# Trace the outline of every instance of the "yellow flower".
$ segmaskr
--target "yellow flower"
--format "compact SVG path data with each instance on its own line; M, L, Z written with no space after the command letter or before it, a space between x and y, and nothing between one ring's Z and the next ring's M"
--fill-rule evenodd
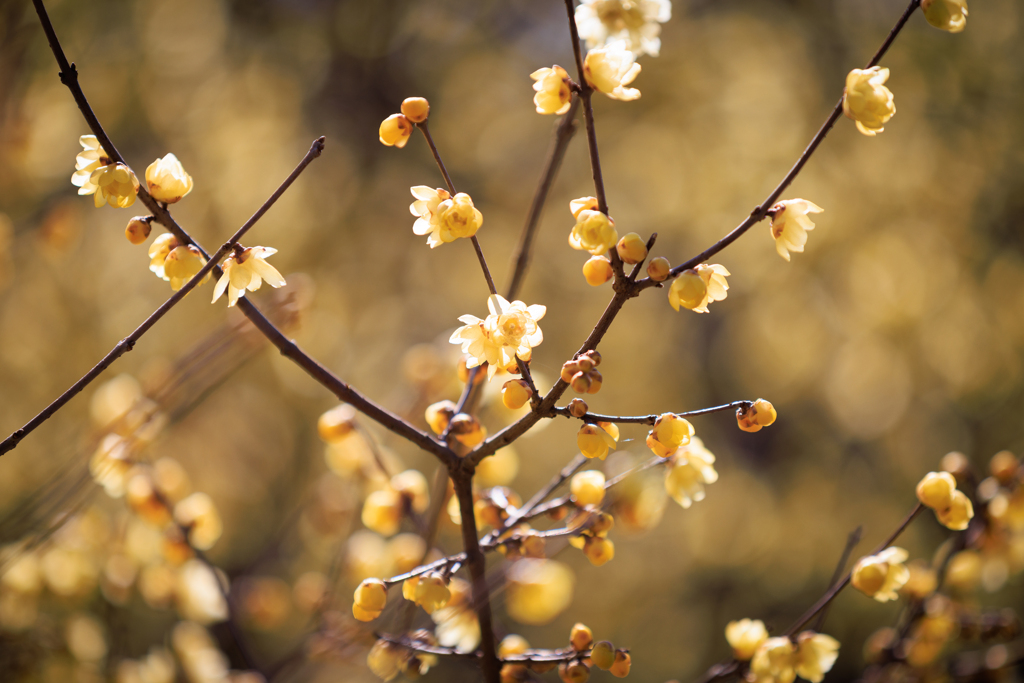
M859 131L868 136L873 136L884 130L883 126L896 113L892 92L883 85L889 77L889 69L876 66L865 70L855 69L848 74L843 99L843 111L847 117L854 120Z
M684 271L671 285L668 294L670 304L678 311L681 306L699 313L707 313L709 302L724 300L727 296L728 284L725 277L730 275L729 271L723 266L715 264L710 265L700 264L694 269Z
M815 225L806 214L824 212L821 208L807 200L801 199L783 200L773 206L768 213L772 218L771 225L771 233L776 242L776 248L778 252L785 260L790 261L790 252L802 253L807 240L807 231L814 229Z
M590 286L600 286L612 278L614 274L611 264L607 257L601 256L593 256L584 263L583 272L585 279Z
M922 0L921 6L928 23L937 28L953 33L957 33L963 31L966 25L968 10L966 0Z
M76 186L81 187L85 185L94 172L99 168L113 163L99 142L95 135L85 135L80 137L80 143L84 150L76 156L76 171L72 178L72 183ZM90 191L80 190L79 194L90 194Z
M609 450L614 450L617 445L615 438L607 431L598 425L590 424L585 424L579 431L577 435L577 445L583 455L588 458L598 458L603 460L607 457Z
M751 660L750 670L758 683L793 683L796 674L794 670L796 650L792 642L787 637L773 637L762 642Z
M285 280L275 268L266 262L265 258L277 252L274 248L258 246L244 249L241 253L231 253L222 264L223 274L215 287L212 302L216 302L227 289L229 300L229 307L234 306L239 298L245 294L245 290L256 291L264 280L273 287L277 288L285 284Z
M920 502L924 505L935 510L941 510L949 507L956 488L956 479L947 472L928 472L916 486L916 494Z
M152 216L136 216L130 220L126 228L125 233L126 237L130 243L137 245L142 244L148 237L152 229L151 225L153 218Z
M613 99L624 101L638 100L641 94L638 89L624 87L631 83L641 71L641 65L635 62L635 55L627 49L623 41L617 41L603 47L590 50L586 56L584 64L584 77L591 87Z
M648 251L645 243L641 237L636 233L629 233L616 243L616 251L624 263L631 264L640 263L646 259Z
M581 211L586 210L598 210L599 206L598 200L594 197L588 196L575 199L570 201L570 211L574 218L578 218Z
M603 254L614 247L619 238L614 226L614 221L605 214L596 210L584 209L576 213L577 221L569 236L569 244L573 249L586 251L595 256Z
M570 489L573 498L577 505L584 506L598 506L604 500L606 479L604 474L597 470L587 470L576 474L571 478Z
M151 260L150 266L150 270L160 278L166 281L170 281L165 272L165 261L167 257L173 249L177 248L180 244L175 236L170 233L164 233L156 238L148 250L148 254Z
M774 423L777 417L777 412L771 403L763 399L758 399L746 408L738 408L736 414L738 425L741 430L748 432L759 432L764 426L769 426Z
M533 88L536 92L534 103L539 114L563 114L567 112L570 106L571 96L568 73L561 67L556 65L539 69L531 74L531 78L535 81Z
M203 268L206 262L198 248L193 245L184 245L176 247L169 252L163 262L164 279L169 281L173 290L177 291ZM204 283L209 280L210 275L208 272L200 284Z
M428 236L427 244L433 248L462 237L472 237L482 225L482 213L474 207L471 197L464 193L458 193L453 198L447 190L430 188L427 186L416 186L411 188L411 192L416 199L410 206L410 212L417 217L413 227L414 234Z
M910 570L903 564L908 558L907 550L896 547L890 547L875 555L867 556L860 559L854 567L852 573L852 583L854 587L878 601L885 602L899 598L897 592L905 585L910 577Z
M812 683L819 683L824 679L824 674L831 670L837 658L840 645L838 641L830 636L809 631L804 631L797 638L797 649L795 667L796 674Z
M94 194L94 205L98 208L106 203L115 208L125 208L134 204L139 187L139 183L133 172L125 165L111 160L94 135L80 136L83 151L76 156L76 170L71 179L72 183L79 188L79 195Z
M155 199L168 204L177 202L191 191L193 187L193 181L191 177L185 170L175 155L171 153L162 158L158 158L147 168L145 176L149 193Z
M705 485L717 482L718 474L714 468L715 456L705 448L700 438L693 436L688 443L678 448L672 456L673 462L666 474L665 483L666 492L683 508L689 508L693 503L703 500L705 496Z
M366 622L377 618L382 612L387 602L387 588L384 582L375 578L363 580L355 591L352 610L356 619Z
M379 139L381 143L387 146L394 146L400 148L404 147L407 143L412 133L413 128L413 124L407 117L402 114L393 114L383 121L379 128Z
M530 359L533 349L543 341L543 334L537 322L546 314L546 307L541 305L528 306L519 300L511 303L499 295L492 295L488 300L489 315L483 320L471 315L464 315L458 319L465 324L453 333L449 341L455 344L462 344L462 351L468 355L467 367L473 368L487 361L489 377L500 367L504 368L514 364L516 356L525 361Z
M646 53L656 58L659 54L661 42L659 37L661 25L671 18L671 0L583 0L574 13L580 38L584 40L588 49L602 46L611 41L623 41L626 47L638 57Z
M223 524L218 512L210 496L201 492L196 492L178 502L174 508L174 518L178 524L188 529L188 539L191 546L199 550L209 550L221 536L223 529Z
M652 429L649 433L646 442L653 452L660 457L668 457L681 446L688 444L695 432L692 425L686 419L671 413L667 413L658 417Z
M936 515L940 523L952 530L963 530L967 528L970 521L974 515L973 506L969 498L958 490L953 492L949 506L946 509L936 510Z
M480 643L480 625L476 614L471 605L470 585L461 579L451 579L449 584L450 598L446 606L436 610L431 614L431 618L437 625L435 631L438 642L444 647L454 647L458 652L467 653L474 651Z
M419 97L412 97L404 99L401 106L401 113L410 121L414 123L420 123L424 121L428 118L430 108L429 103L425 98Z
M764 623L760 620L752 620L747 618L737 621L732 621L727 624L725 631L726 638L734 653L735 659L743 661L750 660L762 643L768 639L768 633Z

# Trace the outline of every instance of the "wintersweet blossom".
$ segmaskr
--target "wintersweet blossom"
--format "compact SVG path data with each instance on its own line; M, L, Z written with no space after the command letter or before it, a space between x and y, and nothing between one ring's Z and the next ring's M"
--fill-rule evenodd
M843 99L843 111L847 117L854 120L859 131L868 136L873 136L884 130L883 126L895 113L893 93L883 85L889 77L889 69L875 66L865 70L853 69L847 76Z
M624 101L637 100L641 95L638 89L627 87L641 71L641 65L635 62L635 57L622 41L616 41L604 47L592 49L587 53L584 64L584 77L591 87L613 99Z
M609 450L615 450L617 443L613 435L601 426L593 424L585 424L579 431L577 435L577 445L583 455L588 458L596 458L603 460L607 457Z
M393 146L400 148L404 147L407 143L412 134L413 126L412 122L403 114L393 114L382 122L379 128L379 139L381 143L387 146Z
M796 674L812 683L819 683L824 679L824 674L831 670L837 658L840 644L836 639L824 634L816 633L812 631L803 631L797 638L797 650L795 660L795 670Z
M177 291L201 270L206 263L206 259L195 245L183 245L176 247L169 252L163 262L164 279L169 281L173 290ZM199 284L204 284L210 277L209 272Z
M216 302L224 292L228 291L229 307L234 306L239 298L245 294L245 290L256 291L262 284L264 280L273 287L278 288L285 284L285 280L275 268L266 262L265 258L277 253L277 249L261 246L245 248L243 251L230 254L221 265L224 273L215 286L212 302Z
M764 427L769 426L774 423L777 418L777 411L771 403L763 399L758 399L751 404L738 408L736 415L739 428L744 431L749 432L758 432Z
M687 445L695 432L693 426L688 420L672 413L665 413L658 417L647 437L646 443L658 457L669 457L681 446Z
M951 530L964 530L968 527L970 520L974 517L973 505L970 499L962 492L958 490L953 492L950 505L944 509L936 510L936 516L939 522Z
M693 503L703 500L705 496L705 485L717 482L718 474L714 468L715 456L705 448L700 437L692 436L688 443L679 447L671 456L672 462L666 474L665 487L669 495L683 508L689 508Z
M614 248L618 240L618 234L614 227L614 221L607 215L595 209L583 209L574 213L577 221L569 236L569 244L573 249L585 251L596 256L601 255Z
M777 252L786 260L790 262L790 252L802 253L807 240L807 231L814 229L815 225L807 215L811 213L820 213L824 210L808 200L800 199L778 201L767 213L772 217L771 226L771 233L775 240Z
M763 621L745 618L737 621L732 621L727 624L725 631L726 638L729 644L733 649L734 657L738 660L745 661L751 659L762 643L768 639L768 632Z
M758 683L793 683L796 673L794 669L796 649L788 637L772 637L761 643L751 660L750 671Z
M551 67L541 68L531 74L531 78L535 81L533 88L536 92L534 102L537 112L541 114L565 114L569 109L572 95L569 86L569 76L565 69L560 66L555 65Z
M956 489L956 480L949 472L928 472L916 486L916 494L920 502L927 507L937 510L945 509L950 506L953 494Z
M174 235L170 233L163 233L155 239L148 249L148 254L151 260L149 268L156 276L168 282L170 277L165 274L165 261L171 251L180 246L180 243Z
M601 47L609 42L620 41L638 57L646 53L657 58L660 50L660 24L668 21L671 17L671 0L582 0L575 12L575 20L580 37L585 41L588 49Z
M907 550L897 547L889 547L878 554L862 557L853 568L851 578L852 585L862 592L880 602L885 602L899 598L897 592L905 585L910 577L910 570L903 564L909 557Z
M458 319L465 324L456 330L449 339L451 343L462 345L462 351L468 355L467 366L471 368L488 362L488 376L493 376L499 366L504 368L514 364L517 356L522 360L529 360L533 349L543 341L543 334L538 324L547 311L544 305L527 305L521 301L509 302L499 295L492 295L488 300L489 315L483 320L471 315L464 315Z
M953 33L957 33L963 31L966 25L968 10L966 0L922 0L921 5L922 10L928 23L937 28Z
M681 306L699 313L707 313L709 303L724 300L727 296L728 284L725 278L731 274L725 267L717 264L701 264L692 269L684 271L670 286L668 295L670 304L677 312Z
M414 234L428 236L427 243L432 249L461 237L472 237L482 225L482 214L473 204L471 197L464 193L458 193L454 197L446 190L439 188L435 190L427 186L413 186L410 191L416 200L410 206L410 212L417 217L413 227Z
M121 163L115 163L107 154L94 135L80 136L80 143L84 149L76 157L76 170L71 179L72 183L79 188L79 195L94 194L94 204L97 208L107 204L116 208L125 208L134 204L140 184L131 169Z
M177 202L191 191L193 187L193 179L184 169L181 163L174 154L170 153L161 158L157 158L147 169L145 176L149 193L154 199L168 204Z

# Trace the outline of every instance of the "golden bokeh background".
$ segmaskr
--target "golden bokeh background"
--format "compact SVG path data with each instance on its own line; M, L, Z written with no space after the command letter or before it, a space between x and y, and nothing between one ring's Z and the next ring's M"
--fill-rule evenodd
M498 591L499 630L523 633L534 646L561 647L574 620L631 651L637 681L691 680L726 654L725 622L749 615L781 631L824 591L849 531L864 525L863 552L887 536L914 503L913 484L949 451L960 450L982 471L996 450L1024 451L1024 118L1023 7L1012 0L973 3L966 32L951 36L914 17L884 59L898 112L878 138L865 138L843 117L785 196L807 198L824 208L804 252L785 263L762 223L715 259L731 270L729 297L705 315L672 312L661 289L629 302L602 344L604 389L588 401L593 411L625 415L688 410L744 398L766 397L780 412L777 424L757 434L740 433L729 413L693 418L698 433L716 457L720 479L691 510L665 503L657 473L647 482L659 526L645 532L613 531L617 558L598 569L571 547L558 556L577 571L575 598L568 612L547 627L518 627L505 617ZM48 2L58 35L101 122L138 175L155 158L174 151L195 180L195 190L171 212L211 252L266 199L320 134L327 150L243 241L279 249L271 260L300 291L301 324L290 332L305 350L370 397L425 428L421 410L431 401L458 397L450 335L460 314L484 314L486 290L472 248L462 241L431 251L411 230L409 186L443 182L419 137L400 150L379 145L376 126L409 95L431 100L431 130L458 189L470 193L485 219L479 237L500 289L550 142L554 119L534 113L529 72L556 62L574 71L561 1L148 0L83 2ZM794 0L675 2L659 58L643 57L637 103L594 99L609 206L619 232L659 233L654 253L679 264L732 229L775 187L838 99L847 70L866 64L906 4L898 0ZM4 435L18 428L81 375L171 294L149 271L147 255L122 237L127 219L145 209L96 209L69 184L85 123L63 84L30 4L0 4L0 410ZM220 510L226 531L209 555L234 581L273 576L292 586L305 571L326 572L346 534L359 527L359 489L328 473L314 423L333 398L270 347L247 339L193 368L199 388L175 396L169 424L148 455L175 457ZM521 299L548 306L532 368L547 387L596 322L612 291L587 287L579 271L586 258L568 247L569 199L593 193L583 132L572 143L547 205ZM51 522L65 501L13 528L15 506L57 495L39 487L86 463L98 437L89 419L96 383L0 461L0 516L8 519L5 543ZM201 339L222 339L241 316L209 301L209 284L185 299L103 377L128 374L159 387ZM162 642L177 617L134 600L112 607L96 595L46 608L54 632L70 610L90 610L108 627L109 668ZM873 630L894 620L898 610L849 591L838 599L823 629L844 643L832 680L852 680L862 668L861 645ZM562 419L515 444L521 463L513 487L526 499L575 454L575 426ZM269 665L290 653L311 623L294 609L269 629L247 624L258 658ZM294 673L296 680L371 680L358 647ZM925 515L900 540L913 557L928 557L949 533ZM371 424L387 453L431 476L432 459ZM623 426L623 446L606 464L610 471L646 456L643 429ZM511 419L492 390L481 417L493 434ZM69 658L59 647L42 657L52 663L24 680L49 680ZM1021 574L1013 574L991 603L1021 604ZM427 681L471 677L456 663L429 674ZM99 493L94 500L115 519L124 505ZM354 583L344 575L337 586L341 613ZM318 528L305 520L317 506L332 520ZM440 538L449 553L460 547L450 524ZM363 649L371 640L372 624L354 640ZM272 293L259 291L252 300L272 306Z

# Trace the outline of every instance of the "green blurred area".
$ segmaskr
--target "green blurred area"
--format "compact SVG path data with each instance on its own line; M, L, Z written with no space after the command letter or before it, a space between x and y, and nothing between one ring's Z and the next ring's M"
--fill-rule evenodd
M913 485L949 451L963 451L981 472L996 450L1024 451L1024 118L1024 47L1020 2L973 2L966 32L947 35L914 16L885 59L898 112L878 138L866 138L844 117L784 197L804 197L823 207L804 253L784 263L763 223L714 260L731 270L729 297L704 314L675 313L657 288L628 303L602 344L604 389L587 400L593 412L643 415L764 397L778 408L779 422L757 434L740 433L728 412L693 419L721 475L704 500L684 511L669 500L660 525L644 534L615 530L616 559L596 569L571 547L558 556L578 573L573 607L549 627L516 627L498 606L500 632L520 632L536 647L562 647L575 620L632 652L635 681L691 680L728 653L722 629L732 618L760 618L780 632L824 591L849 531L864 525L863 553L887 535L914 504ZM574 72L563 3L554 0L391 2L157 0L82 2L48 2L56 29L98 117L139 177L152 159L173 151L195 179L195 189L171 213L212 252L268 197L319 135L327 135L327 150L243 241L279 249L270 262L313 297L294 336L303 348L363 393L426 429L421 411L431 401L457 398L456 348L445 343L461 314L484 315L486 289L471 246L463 240L431 251L411 230L409 186L443 184L426 146L417 136L402 150L380 146L376 127L409 95L431 100L430 128L458 190L470 193L485 219L478 236L501 289L556 122L533 111L530 72L557 62ZM659 233L653 253L680 264L737 225L777 184L838 100L847 70L866 64L906 4L897 0L691 1L675 3L658 58L643 57L637 103L594 99L609 206L619 232ZM0 411L4 435L19 427L80 376L171 294L148 270L148 256L121 236L129 218L146 209L95 209L69 182L85 125L58 72L30 4L10 1L0 7ZM220 509L226 530L210 557L230 574L278 575L290 584L305 570L327 571L330 541L359 526L358 491L323 492L326 467L314 423L333 397L269 347L263 349L177 415L152 451L177 458ZM594 193L582 131L572 143L544 214L521 300L548 306L533 372L545 389L588 334L613 293L588 286L579 272L586 256L567 247L570 199ZM90 456L89 390L0 461L0 516L61 471ZM210 284L189 296L108 373L151 378L237 312L209 304ZM839 597L823 629L844 643L831 680L852 680L862 668L861 643L897 612L852 592ZM575 454L575 426L562 419L515 444L521 461L514 487L525 500ZM136 605L118 617L132 624L110 656L143 655L174 618ZM344 523L312 541L293 521L316 495L333 496ZM298 617L254 637L265 662L285 655L307 628ZM358 647L336 661L305 669L311 680L371 680ZM947 533L927 514L900 539L913 557L929 557ZM646 457L645 429L625 425L612 468ZM431 476L432 459L372 425L388 452ZM498 377L481 416L492 434L512 420L497 397ZM423 357L443 361L442 381L415 380ZM993 603L1021 604L1019 572ZM468 668L451 664L426 680L470 677ZM441 537L447 552L460 549L450 524ZM341 583L341 610L353 586Z

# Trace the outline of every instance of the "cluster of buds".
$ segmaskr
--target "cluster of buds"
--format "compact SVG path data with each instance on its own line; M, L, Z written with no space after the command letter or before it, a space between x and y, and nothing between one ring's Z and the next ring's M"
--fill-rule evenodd
M603 381L603 377L597 369L601 362L601 354L595 350L585 352L579 357L563 364L560 375L562 380L569 384L576 393L583 393L596 394L601 388Z
M956 479L949 472L930 472L917 484L916 493L919 501L934 511L939 522L948 528L954 530L965 530L974 514L972 501L965 494L956 488Z
M422 607L428 614L432 614L437 610L446 606L451 598L451 592L448 586L449 582L447 577L439 572L429 572L405 580L402 587L403 597L408 600Z
M777 418L777 412L771 403L763 399L758 399L751 404L740 407L737 411L736 416L738 425L740 429L746 432L758 432L764 427L769 426L774 423Z
M607 536L609 532L614 526L614 517L609 513L598 510L586 510L580 509L571 515L567 521L567 528L577 533L569 541L572 546L582 550L593 566L601 566L614 558L615 550L614 544Z
M521 524L502 537L498 550L507 560L516 560L524 558L546 559L546 539L538 532L525 524Z
M391 115L382 122L379 128L379 141L386 146L404 147L410 138L414 125L425 122L429 114L429 104L427 100L421 97L412 97L404 100L401 106L401 113Z

